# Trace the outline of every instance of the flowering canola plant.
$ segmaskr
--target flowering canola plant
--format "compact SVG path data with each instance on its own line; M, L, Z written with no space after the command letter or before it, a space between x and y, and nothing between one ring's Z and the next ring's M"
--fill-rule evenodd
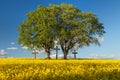
M52 60L36 59L37 60L25 58L24 59L20 58L0 58L0 80L119 80L120 78L120 60L71 60L73 59L67 60Z

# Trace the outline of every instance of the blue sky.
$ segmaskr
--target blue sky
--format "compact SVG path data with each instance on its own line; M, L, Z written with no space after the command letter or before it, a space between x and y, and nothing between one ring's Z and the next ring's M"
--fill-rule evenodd
M118 58L120 59L120 43L119 45L120 38L119 34L120 26L120 4L120 0L0 0L0 54L2 54L6 53L6 56L9 57L32 57L34 56L30 53L32 52L25 49L24 49L19 45L17 43L18 34L17 29L18 28L20 23L24 21L26 19L26 15L29 11L34 10L36 9L38 5L43 5L47 6L50 4L59 4L64 3L73 4L73 6L77 7L81 10L85 12L91 12L96 13L99 19L104 25L106 33L103 37L102 41L101 42L101 46L98 46L92 45L89 47L84 47L79 49L77 57L107 57L107 58L111 57ZM40 56L44 57L46 55L42 54L38 54L39 58ZM73 56L71 53L69 54ZM61 51L58 52L61 53ZM52 53L54 53L53 51Z

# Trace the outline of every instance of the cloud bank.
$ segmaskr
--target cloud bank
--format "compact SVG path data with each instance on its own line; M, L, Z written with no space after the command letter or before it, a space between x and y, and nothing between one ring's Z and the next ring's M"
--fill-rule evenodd
M17 50L19 48L15 47L10 47L6 49L10 50Z
M28 47L26 46L22 46L22 49L26 49L27 51Z
M62 54L58 54L58 58L63 58L65 56ZM56 54L54 54L50 55L51 58L55 58L56 56ZM72 56L71 55L67 55L68 58L72 58Z
M8 53L4 50L0 50L0 55L4 55Z
M89 57L92 58L115 58L117 57L113 54L97 54L93 53L92 55L91 53Z

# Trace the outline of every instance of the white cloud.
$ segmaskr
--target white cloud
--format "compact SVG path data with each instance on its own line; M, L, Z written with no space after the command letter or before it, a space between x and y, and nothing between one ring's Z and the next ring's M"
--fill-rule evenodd
M115 58L117 57L113 54L97 54L93 53L95 54L90 54L90 58Z
M45 53L45 51L46 50L42 49L37 52L39 53Z
M45 53L45 51L42 47L40 50L36 50L36 52L41 53ZM27 50L29 48L26 46L22 46L22 50L23 49Z
M104 38L103 37L99 37L97 38L99 42L103 42L104 40Z
M50 57L55 58L56 56L56 54L52 54L51 56L50 54ZM59 54L58 56L60 56ZM63 56L62 54L61 56Z
M6 49L10 50L17 50L19 48L15 47L10 47Z
M40 50L35 50L36 52L41 53L45 53L45 51L42 47ZM34 51L34 50L33 49L33 51Z
M63 54L58 54L58 58L63 58L64 57ZM50 55L50 57L55 58L56 56L56 54L52 54L54 55ZM71 58L71 56L69 55L66 56L69 58Z
M16 43L12 42L11 41L11 45L14 45Z
M34 47L33 50L34 51L38 52L39 53L44 53L45 51L45 49L43 48L38 49Z
M4 51L6 50L0 50L0 55L4 55L8 53Z
M22 46L22 48L27 50L29 48L26 46Z

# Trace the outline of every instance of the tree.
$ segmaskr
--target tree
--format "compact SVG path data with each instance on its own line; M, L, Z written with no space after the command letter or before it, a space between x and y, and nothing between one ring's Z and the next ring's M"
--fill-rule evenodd
M91 46L89 45L92 44L100 45L99 41L97 37L101 37L105 33L104 28L102 24L103 23L100 23L96 15L90 12L83 12L78 9L78 8L71 6L73 5L67 4L63 4L59 5L50 5L50 8L53 13L54 11L54 16L56 17L57 25L55 26L54 27L55 30L54 31L56 34L56 36L58 40L64 55L64 59L67 59L67 55L68 55L70 49L71 49L77 44L79 44L79 47L87 46Z
M44 48L46 53L47 58L50 59L50 49L53 48L54 44L53 38L54 40L54 35L52 31L52 26L54 26L54 20L55 20L53 15L52 14L52 13L48 8L43 6L39 6L35 11L32 11L27 14L27 19L23 22L21 23L19 28L18 29L19 32L18 43L24 45L22 46L27 46L31 51L31 49L35 49L40 50L40 48Z

